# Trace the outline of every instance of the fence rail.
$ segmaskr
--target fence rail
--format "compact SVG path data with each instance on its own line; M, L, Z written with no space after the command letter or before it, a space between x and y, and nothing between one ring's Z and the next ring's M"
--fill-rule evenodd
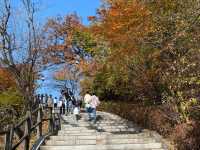
M38 144L39 142L41 144L47 136L55 133L61 128L61 120L60 114L55 111L52 107L48 107L44 108L42 105L38 105L40 106L33 111L32 112L28 111L27 112L25 118L18 123L17 125L13 125L9 126L7 131L0 132L0 135L4 135L5 137L5 150L14 150L18 148L21 144L23 144L24 150L28 150L30 149L30 145L31 135L35 130L36 132L37 141L35 143L37 146L33 146L32 149L32 150L36 150L38 148ZM42 129L43 123L46 121L48 121L48 133L44 134ZM20 130L23 131L23 135L19 136L19 139L16 143L14 140L15 134L18 135L16 132Z

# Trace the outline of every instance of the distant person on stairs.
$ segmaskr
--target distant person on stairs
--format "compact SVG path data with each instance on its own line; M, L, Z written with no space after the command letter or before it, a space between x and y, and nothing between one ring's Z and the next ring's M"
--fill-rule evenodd
M80 110L79 109L79 104L76 100L75 105L73 111L74 116L75 114L75 118L76 122L78 122Z
M54 113L59 113L59 111L57 107L58 107L57 101L57 97L55 97L54 100L54 109L53 107Z
M53 108L53 103L54 105L53 99L51 94L48 98L47 105L48 103L48 107Z
M91 120L91 104L90 106L91 100L91 94L90 96L89 92L86 92L85 96L84 97L85 110L88 114L89 120Z
M58 104L58 106L60 110L60 114L63 115L65 114L65 107L64 98L61 96L60 96Z
M99 106L100 102L98 97L93 93L92 97L91 95L91 100L90 104L92 109L91 112L91 116L94 123L96 123L96 107Z

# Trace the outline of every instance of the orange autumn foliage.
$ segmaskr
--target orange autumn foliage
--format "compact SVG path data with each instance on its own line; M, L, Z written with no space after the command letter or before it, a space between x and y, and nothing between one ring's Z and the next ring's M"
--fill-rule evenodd
M117 53L116 56L121 56L120 54L122 53L124 57L124 55L132 53L133 54L138 51L137 45L142 41L144 36L146 35L152 30L151 15L150 11L142 4L136 1L130 0L126 1L122 0L106 0L105 3L106 6L98 10L98 16L95 18L98 18L96 22L92 27L92 32L97 36L101 35L102 36L108 41L109 41L111 48Z
M74 35L78 32L76 31L81 31L85 29L85 28L82 24L79 17L75 14L71 14L64 17L59 17L48 19L48 20L44 27L45 39L47 44L46 53L49 54L45 56L44 61L46 63L48 63L47 59L51 62L57 63L65 61L73 61L75 56L74 55L73 49L74 43Z
M90 76L91 77L95 76L95 75L98 69L99 70L101 66L102 68L102 65L100 65L96 62L94 61L88 62L82 59L78 65L77 66L77 67L81 73L85 74L86 76Z
M11 75L6 69L0 68L0 92L3 91L4 91L11 87L16 87L16 84L13 77Z

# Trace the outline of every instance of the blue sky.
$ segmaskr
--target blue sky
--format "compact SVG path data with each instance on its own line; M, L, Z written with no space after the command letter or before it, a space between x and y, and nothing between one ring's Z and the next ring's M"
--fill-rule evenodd
M40 16L41 20L39 21L45 21L46 18L59 15L63 16L64 15L75 12L79 15L82 19L83 24L88 25L89 23L87 19L87 17L91 15L95 15L96 11L96 9L100 6L101 0L42 0L41 8L40 12Z

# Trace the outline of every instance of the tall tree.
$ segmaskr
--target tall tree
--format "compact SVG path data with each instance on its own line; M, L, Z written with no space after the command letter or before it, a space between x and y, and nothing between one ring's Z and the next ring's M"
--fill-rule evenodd
M102 97L127 99L131 99L135 98L139 102L143 102L151 104L160 104L168 102L174 107L176 112L180 115L182 120L186 121L192 113L190 111L195 107L199 105L198 101L199 97L199 69L200 65L198 60L200 56L199 49L199 33L200 21L199 17L200 11L200 0L195 0L191 1L185 0L180 1L166 0L144 0L140 1L134 0L105 0L103 5L99 10L96 16L89 17L93 22L91 29L95 37L105 40L108 45L108 49L106 49L108 53L102 64L102 67L96 72L94 80L89 86L98 92Z
M142 70L145 68L141 65L136 68L131 66L130 64L134 65L140 61L143 62L142 58L136 58L141 54L140 46L145 36L153 30L151 13L147 7L138 1L132 0L125 1L121 0L105 0L102 7L98 11L96 16L88 17L92 22L91 29L90 27L91 32L96 39L99 46L99 38L105 41L100 43L100 44L104 43L104 48L101 48L99 53L97 53L96 62L102 67L99 67L99 74L95 82L104 85L104 87L101 86L102 90L97 90L99 91L109 93L105 95L116 95L116 97L128 95L128 96L133 95L133 88L129 85L136 84L129 81L131 80L130 76L135 77L135 75L130 75L131 69L134 68L134 72L138 72L138 70ZM100 86L96 86L95 89L99 87ZM106 78L102 78L103 75ZM122 86L115 86L120 85Z
M13 75L15 79L19 89L23 95L25 100L25 105L27 109L31 109L32 97L34 92L35 86L35 80L37 75L39 60L38 61L39 56L39 52L41 48L41 41L40 34L39 30L36 25L35 20L35 14L36 10L34 1L28 0L20 0L20 4L14 7L10 0L1 0L0 24L0 64L9 71ZM22 7L20 10L16 8L17 6Z

